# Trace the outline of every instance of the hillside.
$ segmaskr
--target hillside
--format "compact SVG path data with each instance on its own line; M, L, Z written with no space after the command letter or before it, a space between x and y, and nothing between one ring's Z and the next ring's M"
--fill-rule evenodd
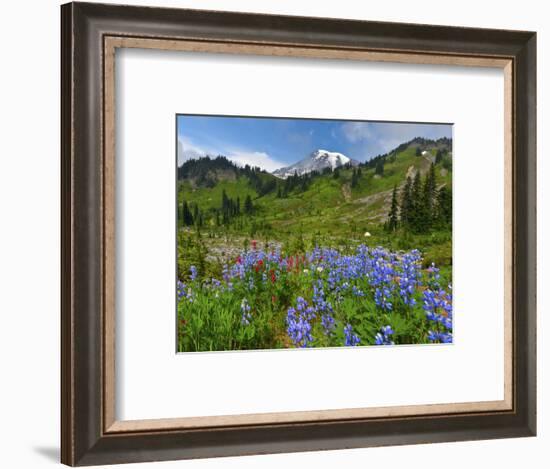
M258 169L238 167L225 158L190 160L178 169L179 202L187 201L196 204L208 214L207 221L214 221L214 210L220 207L223 191L231 198L243 200L248 195L252 198L257 215L261 215L276 229L289 230L298 226L320 230L334 232L340 223L345 223L350 219L361 220L369 224L382 221L387 214L394 184L399 188L403 186L408 176L414 177L416 170L424 175L432 162L436 162L437 150L448 152L436 163L436 173L438 184L450 184L452 167L449 141L445 145L438 141L425 141L421 144L414 140L380 157L384 161L382 174L377 174L376 160L359 165L361 172L355 183L351 180L355 169L348 167L340 168L337 177L332 171L313 175L306 179L307 189L294 189L284 198L278 197L277 187L284 187L285 183L277 178ZM317 226L319 217L331 223L331 226ZM422 152L418 156L417 148Z
M408 176L412 180L418 171L423 177L434 163L436 187L440 188L444 186L451 187L452 175L452 142L448 139L432 140L414 139L399 146L386 154L355 166L348 164L334 169L328 168L282 179L256 168L239 168L225 158L190 160L178 169L178 206L187 205L187 222L194 218L193 223L185 223L180 214L179 225L182 233L190 233L198 226L207 245L209 259L222 259L232 255L250 240L257 239L268 245L298 250L304 245L314 245L322 241L323 245L334 245L364 241L365 231L372 235L371 242L395 247L396 243L405 248L413 242L418 244L418 239L411 240L410 235L390 236L382 229L387 220L394 186L400 194ZM427 234L425 242L437 245L433 255L442 257L449 262L451 248L450 233L444 233L438 241L430 240Z

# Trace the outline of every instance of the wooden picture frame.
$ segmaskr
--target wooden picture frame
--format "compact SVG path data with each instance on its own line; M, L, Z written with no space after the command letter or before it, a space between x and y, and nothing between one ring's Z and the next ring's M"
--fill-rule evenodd
M70 465L86 465L407 444L527 436L536 434L536 35L532 32L510 31L206 11L79 3L69 3L61 7L62 31L62 68L61 137L62 327L61 462ZM133 421L115 421L114 304L114 144L114 50L121 47L249 54L496 67L505 70L505 184L506 188L505 317L505 397L503 401L381 408L335 410L215 417Z

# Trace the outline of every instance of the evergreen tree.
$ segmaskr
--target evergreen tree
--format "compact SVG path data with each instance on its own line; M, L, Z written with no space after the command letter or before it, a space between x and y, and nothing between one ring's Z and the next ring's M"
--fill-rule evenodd
M333 172L333 177L334 179L338 179L340 175L340 171L339 168L335 168Z
M291 190L292 177L287 177L285 180L284 187L283 196L286 197L287 197Z
M196 223L200 222L199 221L199 209L197 204L195 203L193 206L193 221Z
M438 149L436 153L435 162L437 164L439 164L441 162L443 155L442 150L440 149Z
M384 161L383 159L379 159L376 164L375 169L375 174L381 176L383 176L384 172Z
M428 172L425 178L422 209L423 215L423 231L425 232L429 230L435 217L435 213L434 207L436 196L436 188L435 167L433 163L432 163Z
M222 194L222 222L225 226L229 221L229 200L226 193L225 189L223 189Z
M411 192L411 201L412 209L410 215L410 225L412 230L416 232L420 231L421 226L422 222L421 218L422 216L422 187L420 173L417 169L413 182Z
M392 231L392 232L396 230L398 225L398 213L397 190L397 186L395 185L393 190L392 197L391 205L387 225L388 231Z
M358 175L355 169L354 169L352 173L351 183L351 187L353 188L357 186L358 182Z
M438 224L443 227L452 225L452 191L445 186L444 186L438 191L437 200L437 209L436 211Z
M416 147L415 156L421 156L421 151L420 147Z
M412 189L412 182L410 176L408 176L405 185L403 188L401 198L401 202L400 219L402 226L408 229L411 225L414 207L411 191Z
M247 195L246 199L245 200L244 209L245 213L249 215L253 213L254 209L252 201L250 195Z
M193 225L193 216L186 201L183 201L182 211L182 215L183 223L185 226L189 226Z

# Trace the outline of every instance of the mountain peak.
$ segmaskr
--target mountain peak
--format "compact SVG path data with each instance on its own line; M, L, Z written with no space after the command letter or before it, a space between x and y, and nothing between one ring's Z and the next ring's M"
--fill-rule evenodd
M360 163L339 152L333 152L322 149L318 149L314 151L307 157L291 165L275 170L272 174L280 178L285 179L295 174L301 175L316 171L321 171L327 168L331 168L333 170L336 168L350 163L355 166Z

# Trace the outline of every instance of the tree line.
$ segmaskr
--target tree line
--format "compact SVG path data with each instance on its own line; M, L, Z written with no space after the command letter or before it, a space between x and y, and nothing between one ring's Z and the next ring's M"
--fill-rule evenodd
M207 156L188 160L178 167L177 172L178 180L193 180L195 185L199 187L213 188L219 182L218 173L233 173L235 177L246 177L251 185L258 193L263 194L267 193L275 189L275 182L273 177L259 167L247 164L242 167L237 165L226 157L221 154L214 158ZM271 177L262 178L261 175L268 175Z
M396 185L394 186L390 208L385 226L388 231L395 231L399 228L415 233L426 233L433 229L449 227L452 225L452 191L445 185L437 190L434 163L432 163L423 181L418 170L413 179L409 176L399 195Z
M231 220L243 214L248 215L252 215L255 209L250 195L248 194L245 199L241 209L241 201L238 195L236 199L229 197L224 189L222 194L220 207L213 209L213 214L216 226L225 225L229 224ZM187 226L193 226L200 227L204 226L205 218L204 213L196 203L191 204L184 199L178 212L178 215L182 225Z
M319 177L330 175L335 179L340 179L340 170L352 169L351 187L356 187L362 175L362 171L359 166L356 170L351 163L347 163L334 169L330 166L318 171L316 170L300 175L296 172L292 175L288 177L283 181L277 184L277 198L286 198L292 192L305 192L311 185L314 180Z
M319 173L315 171L301 175L298 175L297 172L290 176L285 179L277 184L277 198L286 198L290 193L294 191L298 191L305 192L308 188L315 177L319 175Z

